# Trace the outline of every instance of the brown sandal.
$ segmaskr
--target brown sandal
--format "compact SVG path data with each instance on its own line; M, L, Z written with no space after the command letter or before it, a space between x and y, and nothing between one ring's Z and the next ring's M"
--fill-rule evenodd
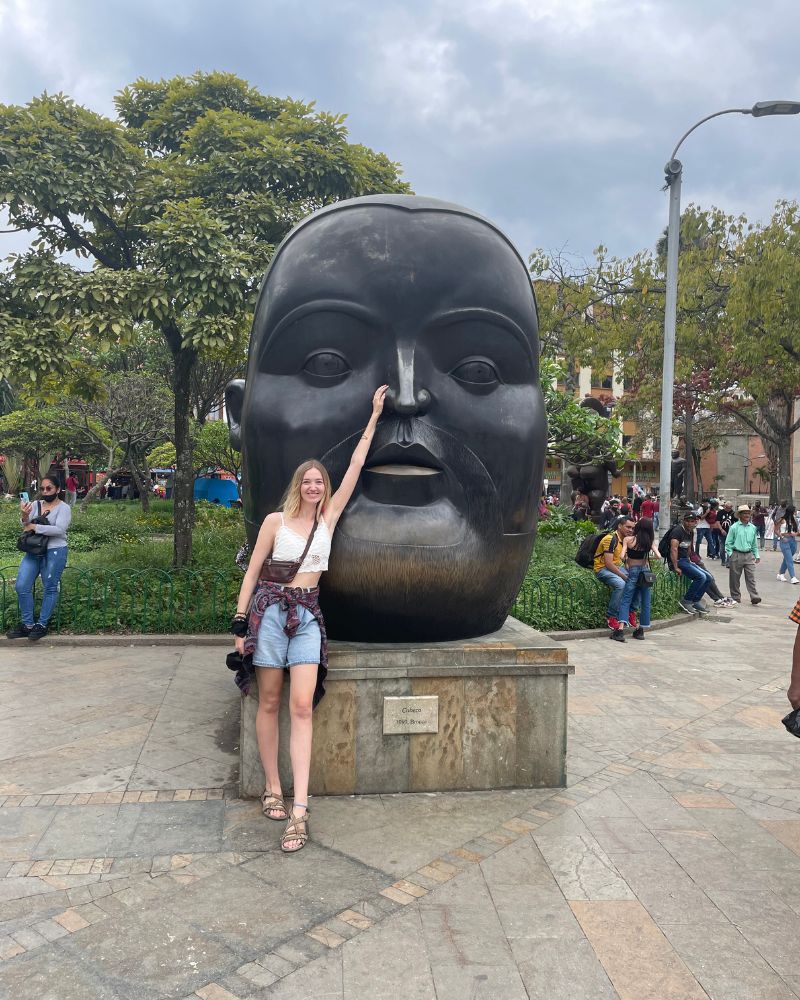
M284 821L288 819L289 815L284 799L280 796L272 793L270 789L266 789L261 798L262 812L267 818L276 821ZM276 812L282 810L282 815L270 815L270 811Z
M292 811L285 831L281 839L281 850L285 853L295 853L301 850L306 844L309 838L308 819L310 812L307 808L305 813L301 815L297 815ZM291 841L299 841L299 846L291 848L287 848L285 844Z

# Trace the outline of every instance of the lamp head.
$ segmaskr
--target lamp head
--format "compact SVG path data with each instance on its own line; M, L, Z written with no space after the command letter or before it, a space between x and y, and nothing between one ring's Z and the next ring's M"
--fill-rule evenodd
M754 104L750 112L752 116L757 117L775 115L791 115L800 113L800 102L796 101L764 101Z
M675 158L671 158L664 167L665 179L665 185L667 188L682 174L682 165L681 161Z

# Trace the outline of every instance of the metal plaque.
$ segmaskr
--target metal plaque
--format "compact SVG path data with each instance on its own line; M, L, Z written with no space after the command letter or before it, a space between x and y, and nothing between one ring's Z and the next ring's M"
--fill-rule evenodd
M384 697L383 728L383 735L415 733L438 733L438 696L392 696Z

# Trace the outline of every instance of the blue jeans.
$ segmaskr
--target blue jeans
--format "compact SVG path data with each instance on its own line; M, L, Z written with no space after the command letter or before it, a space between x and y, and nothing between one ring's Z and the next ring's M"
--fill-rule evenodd
M280 668L301 664L316 664L320 663L321 641L321 634L319 625L311 611L304 607L297 608L300 624L295 635L289 638L284 631L288 615L287 610L282 609L278 603L267 607L262 618L258 633L256 646L253 656L253 665L262 668Z
M58 601L59 582L67 562L68 547L62 546L47 550L43 556L24 555L17 573L15 589L17 594L21 621L24 626L31 627L34 623L34 586L37 576L41 575L43 584L43 597L38 622L43 625L47 625Z
M640 625L645 628L649 627L651 622L651 587L640 587L638 583L641 571L650 567L634 565L628 569L628 578L622 592L618 618L623 622L627 622L631 610L640 606L641 613L640 618Z
M788 573L791 578L795 575L793 565L793 558L797 550L797 541L795 537L780 539L779 542L783 557L779 571L780 574Z
M625 575L621 577L607 568L603 568L594 574L604 585L610 588L611 593L607 609L607 617L618 618L623 589L625 588L627 577L626 571L623 569L619 570Z
M692 581L689 588L684 596L683 600L691 604L698 602L706 592L711 575L705 570L690 561L689 559L684 558L678 560L678 566L686 578Z
M707 555L709 559L716 554L713 536L711 528L704 527L696 529L696 551L699 556L701 540L705 539L707 546Z

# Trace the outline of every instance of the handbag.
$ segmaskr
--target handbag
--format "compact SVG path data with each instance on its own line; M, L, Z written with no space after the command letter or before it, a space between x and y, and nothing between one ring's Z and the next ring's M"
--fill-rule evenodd
M639 575L637 584L639 587L648 588L653 586L656 581L656 573L649 567L649 562L648 565L642 568Z
M16 544L16 548L23 553L38 556L44 555L47 551L49 540L47 535L31 532L23 531L17 540ZM46 514L40 514L35 517L29 519L28 524L50 525ZM39 501L39 509L41 512L41 505Z
M310 548L318 523L315 518L314 525L301 555L297 561L278 560L268 557L263 564L262 573L263 578L271 582L287 585L291 582L297 574Z

